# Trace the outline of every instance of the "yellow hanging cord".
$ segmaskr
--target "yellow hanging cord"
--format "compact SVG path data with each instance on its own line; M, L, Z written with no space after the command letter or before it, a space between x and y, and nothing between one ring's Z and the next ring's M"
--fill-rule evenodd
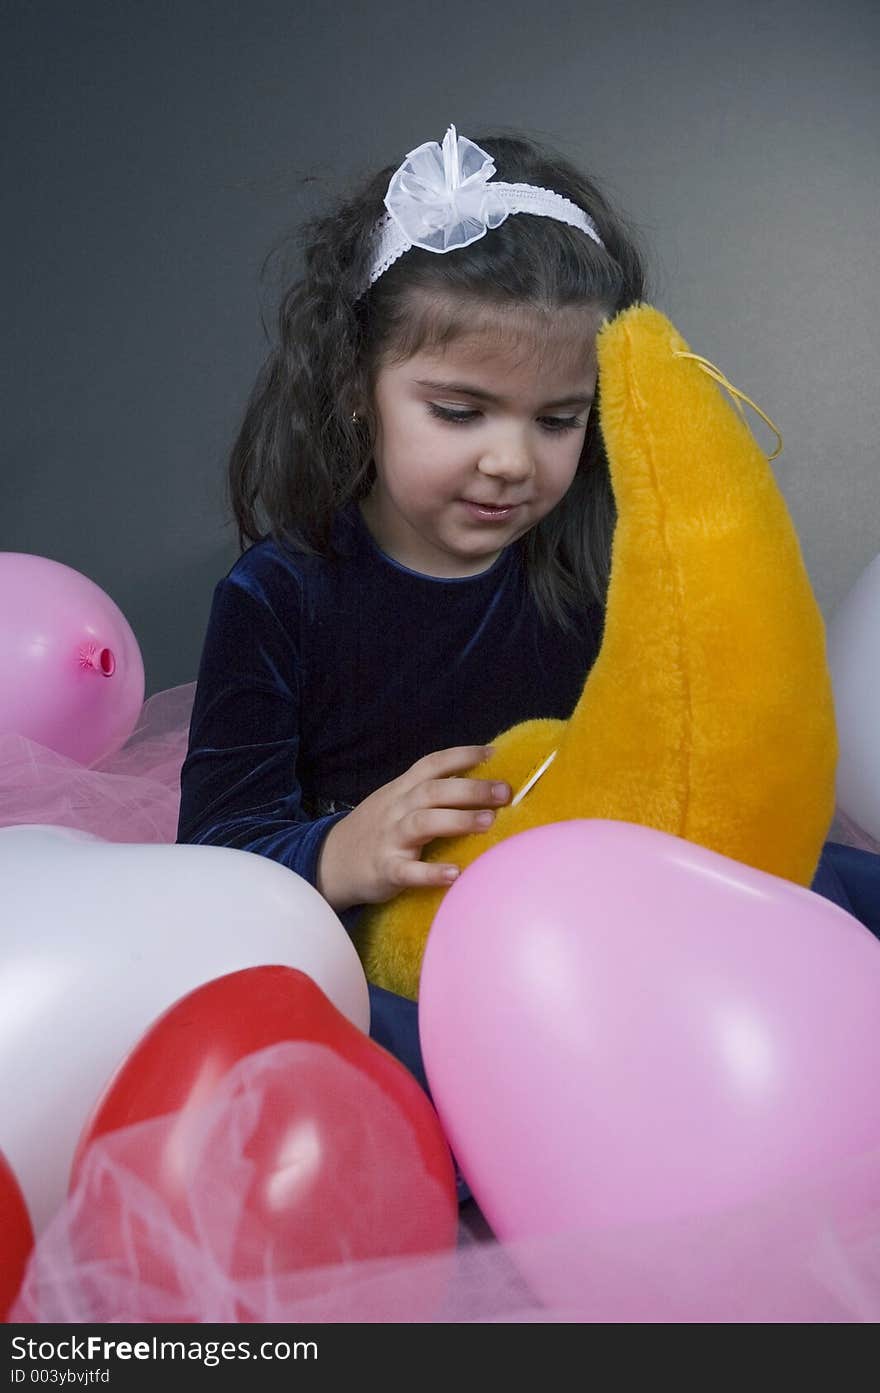
M767 458L772 463L783 451L783 437L778 428L756 403L732 384L720 370L708 360L693 353L675 350L672 356L694 360L716 381L730 393L739 412L744 417L742 402L747 403L762 419L777 437L778 445L775 451Z

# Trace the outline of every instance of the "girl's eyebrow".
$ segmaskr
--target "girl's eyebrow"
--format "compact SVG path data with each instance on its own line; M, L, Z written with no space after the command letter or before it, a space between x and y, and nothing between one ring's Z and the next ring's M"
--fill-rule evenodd
M414 384L434 391L459 393L496 404L504 404L504 399L476 386L455 382L415 379ZM545 403L542 409L567 406L581 406L590 405L594 399L594 395L589 393L571 395Z

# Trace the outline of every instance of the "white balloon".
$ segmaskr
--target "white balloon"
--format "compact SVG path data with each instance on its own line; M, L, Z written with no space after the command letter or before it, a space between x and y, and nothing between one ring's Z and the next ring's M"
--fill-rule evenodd
M42 1228L64 1199L78 1137L107 1081L155 1019L182 996L211 979L249 967L279 963L307 974L347 1018L366 1033L370 1023L368 987L353 943L327 901L301 877L270 859L248 852L212 846L117 844L68 828L24 825L0 829L0 884L2 888L2 954L0 968L0 1146L20 1182L36 1233Z
M835 612L828 626L828 650L840 750L836 793L838 806L848 818L873 839L880 841L880 558L879 554L866 569Z

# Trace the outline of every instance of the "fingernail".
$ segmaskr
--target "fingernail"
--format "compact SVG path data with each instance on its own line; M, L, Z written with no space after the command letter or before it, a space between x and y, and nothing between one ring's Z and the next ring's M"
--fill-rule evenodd
M506 801L510 794L510 787L505 783L495 783L492 789L492 795L495 800L501 802Z
M453 866L445 867L443 874L444 878L448 883L453 881L459 876L459 869Z
M490 811L483 811L477 814L476 821L478 825L486 827L492 823L494 817L494 813Z

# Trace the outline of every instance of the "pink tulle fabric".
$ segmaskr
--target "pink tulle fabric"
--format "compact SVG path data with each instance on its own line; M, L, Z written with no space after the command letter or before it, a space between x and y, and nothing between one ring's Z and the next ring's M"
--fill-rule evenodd
M175 842L180 798L179 776L187 745L195 682L159 692L144 703L139 721L125 745L116 753L88 767L17 734L0 735L0 826L19 824L57 825L80 829L110 842L167 843Z
M229 1271L233 1237L247 1221L246 1204L254 1166L247 1147L266 1110L301 1105L304 1072L313 1085L311 1051L327 1055L323 1047L285 1043L246 1058L228 1075L211 1104L188 1118L183 1145L178 1114L121 1130L93 1144L73 1195L39 1238L10 1320L24 1322L398 1322L439 1323L498 1322L875 1322L880 1317L880 1154L864 1157L809 1190L770 1196L750 1208L672 1224L565 1233L530 1243L496 1244L479 1217L462 1223L457 1248L418 1258L346 1262L310 1269L267 1261L259 1275L236 1279ZM185 1150L190 1171L185 1204L173 1213L144 1178L145 1157L180 1157ZM338 1204L324 1209L326 1226L345 1230L355 1206L370 1207L365 1190L355 1195L341 1173ZM408 1189L402 1184L397 1212L384 1217L390 1231L407 1224ZM390 1119L377 1113L376 1163L380 1165Z
M827 840L851 846L880 855L880 843L855 823L838 807L835 813L835 817L829 832Z
M73 1194L38 1239L12 1320L48 1322L146 1321L447 1322L872 1322L880 1319L880 1154L853 1159L846 1172L818 1178L812 1188L772 1195L746 1210L657 1226L558 1234L525 1244L497 1243L475 1205L464 1206L456 1250L428 1257L339 1263L316 1270L270 1270L257 1281L236 1279L223 1264L223 1235L235 1231L243 1212L247 1164L243 1154L250 1128L264 1103L273 1065L272 1050L241 1064L204 1124L211 1136L210 1168L193 1178L186 1214L174 1213L139 1175L138 1158L167 1146L178 1119L172 1116L122 1130L96 1143ZM180 767L185 754L195 683L160 692L146 702L136 729L122 750L89 769L19 736L0 736L0 824L53 824L82 829L109 841L172 843L176 837ZM876 852L880 846L838 811L829 839ZM128 1252L106 1252L108 1212L123 1216L122 1229L138 1238Z

